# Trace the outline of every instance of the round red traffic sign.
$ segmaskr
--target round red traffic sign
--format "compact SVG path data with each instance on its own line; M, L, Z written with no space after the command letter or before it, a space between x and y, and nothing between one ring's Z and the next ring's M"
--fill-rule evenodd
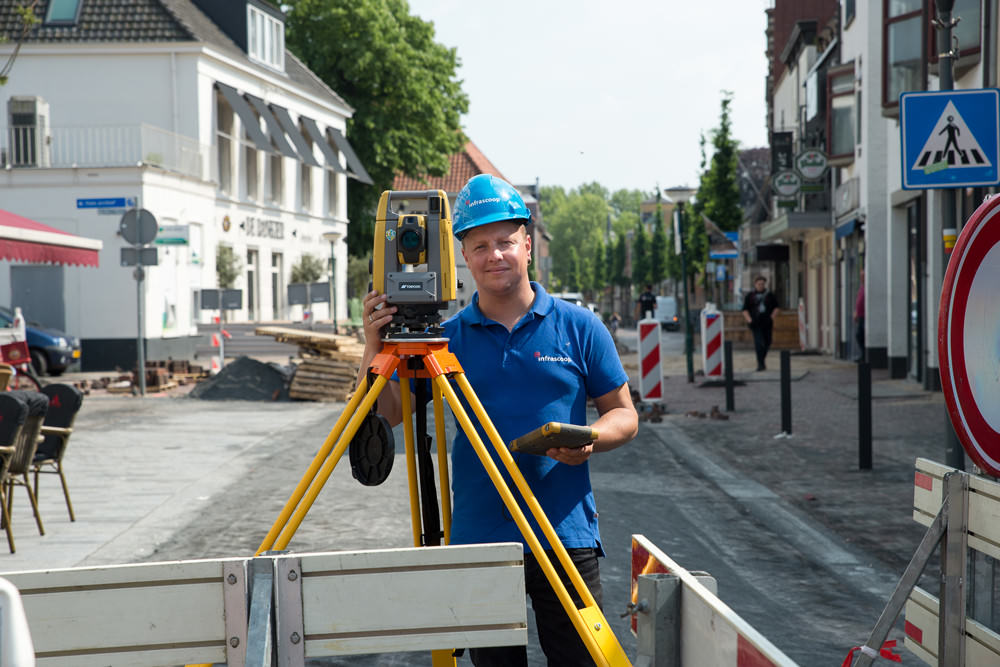
M1000 282L1000 196L993 196L984 202L972 215L959 236L945 272L939 311L938 334L938 349L943 390L950 418L965 451L988 474L1000 477L1000 300L996 297Z

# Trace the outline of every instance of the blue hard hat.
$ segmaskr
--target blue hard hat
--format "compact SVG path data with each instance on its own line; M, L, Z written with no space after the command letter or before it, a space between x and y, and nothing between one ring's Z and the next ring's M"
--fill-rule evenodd
M456 197L456 205L453 217L453 232L460 240L471 228L499 221L521 221L525 224L531 224L531 213L519 192L506 181L489 174L480 174L470 179Z

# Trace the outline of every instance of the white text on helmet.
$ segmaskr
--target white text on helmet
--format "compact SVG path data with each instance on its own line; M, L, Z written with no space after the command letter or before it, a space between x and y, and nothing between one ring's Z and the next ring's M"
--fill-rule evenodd
M476 206L481 204L490 203L498 203L502 200L498 197L493 197L491 198L485 198L471 201L468 205L470 206Z

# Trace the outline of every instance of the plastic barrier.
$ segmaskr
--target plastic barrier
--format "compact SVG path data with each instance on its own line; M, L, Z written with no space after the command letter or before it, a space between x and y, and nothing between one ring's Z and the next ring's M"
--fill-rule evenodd
M639 382L641 400L645 402L661 402L663 397L662 386L661 345L660 325L657 320L650 318L639 320L638 327L640 371Z
M722 377L724 370L723 345L724 333L724 319L722 315L716 308L714 304L709 302L702 310L700 315L701 323L702 359L705 376L718 378Z

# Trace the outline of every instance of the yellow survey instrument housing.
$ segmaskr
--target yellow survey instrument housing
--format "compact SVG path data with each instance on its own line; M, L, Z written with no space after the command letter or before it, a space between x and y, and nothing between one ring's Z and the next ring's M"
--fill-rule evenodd
M423 329L440 323L442 310L458 297L450 207L446 193L442 190L420 191L383 191L378 204L372 261L372 284L374 289L387 296L387 303L398 308L389 328Z

